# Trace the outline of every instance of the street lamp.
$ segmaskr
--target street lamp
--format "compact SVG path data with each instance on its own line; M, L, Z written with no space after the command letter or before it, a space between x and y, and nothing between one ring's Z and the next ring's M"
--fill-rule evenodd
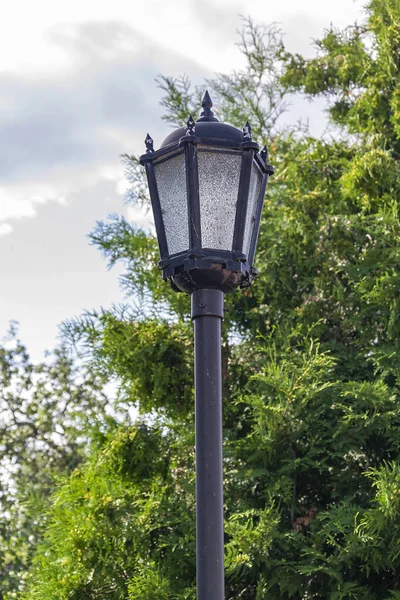
M174 289L191 295L191 305L195 337L195 409L196 431L196 542L197 594L198 600L224 600L223 486L222 473L222 395L221 372L221 322L223 318L224 294L240 287L248 287L257 273L253 265L267 181L274 169L267 163L267 151L265 145L261 152L251 137L251 126L247 123L242 131L230 125L221 123L213 116L211 99L207 91L202 102L203 111L196 123L191 116L185 126L171 133L163 142L160 149L155 152L151 138L148 134L145 141L147 152L139 158L146 171L160 253L159 267Z

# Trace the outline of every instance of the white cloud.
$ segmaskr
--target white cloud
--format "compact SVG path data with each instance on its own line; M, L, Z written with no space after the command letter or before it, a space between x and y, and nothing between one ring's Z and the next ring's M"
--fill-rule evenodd
M151 212L136 206L127 206L126 211L127 219L132 222L138 227L150 232L155 233L153 218Z
M75 23L107 21L120 21L146 35L152 41L145 51L151 54L152 48L162 44L171 51L182 53L190 59L219 71L226 71L237 65L238 53L234 53L235 29L240 26L239 14L250 15L255 21L267 23L276 21L282 23L284 30L286 21L299 22L297 29L303 39L312 37L316 22L320 32L332 22L339 28L359 18L363 1L336 0L334 4L317 0L281 0L277 2L266 2L262 0L151 0L144 2L137 0L114 0L110 2L99 2L95 0L71 0L64 2L14 0L7 6L7 15L0 23L0 68L36 73L38 69L51 72L67 68L71 61L71 53L63 46L48 48L54 25L61 27L66 34ZM306 27L301 26L306 19ZM125 42L121 42L122 49Z
M0 226L0 236L3 236L8 234L12 232L13 230L12 226L8 223L1 223Z
M37 214L37 206L42 205L48 202L56 202L63 205L66 205L66 196L59 194L57 182L53 185L46 184L46 185L37 182L25 183L21 184L15 183L0 187L0 222L16 220L27 218L34 218ZM63 187L61 181L59 187Z
M0 221L11 219L16 219L26 217L33 217L36 213L33 202L28 200L19 199L14 195L9 194L4 188L0 190Z
M168 52L158 46L151 49L153 62L143 57L151 47L150 40L123 22L96 22L53 27L47 37L74 56L74 67L67 73L48 74L35 77L30 74L0 72L0 104L5 109L0 117L0 222L34 218L38 215L38 205L52 203L69 205L71 196L105 179L114 182L120 195L124 192L123 171L118 156L123 152L140 153L144 148L145 128L149 122L153 123L152 133L155 138L164 139L168 127L162 122L156 87L154 81L160 62L173 71L179 66L185 66L196 73L187 59ZM138 210L132 217L138 225L149 228L149 219Z

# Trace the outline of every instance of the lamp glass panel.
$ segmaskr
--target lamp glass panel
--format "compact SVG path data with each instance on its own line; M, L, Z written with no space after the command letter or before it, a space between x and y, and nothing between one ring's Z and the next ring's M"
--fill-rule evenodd
M249 193L243 241L243 252L248 257L252 237L255 223L258 203L260 196L263 175L254 161L251 170Z
M187 251L189 246L188 212L187 197L185 155L182 153L154 165L154 167L163 220L167 241L169 255Z
M232 250L234 228L236 213L241 163L241 152L232 151L228 152L217 148L207 151L200 148L198 155L199 184L201 228L202 248Z

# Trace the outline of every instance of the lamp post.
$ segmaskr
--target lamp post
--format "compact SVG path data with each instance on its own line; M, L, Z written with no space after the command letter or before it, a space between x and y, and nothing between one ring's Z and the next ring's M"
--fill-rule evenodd
M147 152L139 158L146 171L160 253L159 267L174 289L191 295L191 310L194 323L195 374L196 478L196 563L198 600L224 600L223 478L222 453L221 323L223 319L224 294L240 287L248 287L257 273L253 265L267 181L274 169L267 164L267 151L265 145L261 152L251 137L251 126L247 123L242 131L215 118L210 97L206 91L202 104L203 110L196 123L190 115L186 126L171 133L163 142L160 149L155 152L151 138L148 134L145 141Z

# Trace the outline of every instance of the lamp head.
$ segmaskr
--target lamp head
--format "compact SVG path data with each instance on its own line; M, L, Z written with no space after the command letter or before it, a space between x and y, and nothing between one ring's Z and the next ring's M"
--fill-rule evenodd
M146 170L161 258L159 264L165 279L169 279L174 289L188 293L204 288L219 289L225 293L239 287L248 287L256 273L253 263L266 187L269 175L273 174L273 168L267 164L265 152L259 152L259 146L252 140L249 122L240 130L228 124L220 123L213 113L210 95L206 92L203 99L201 116L196 122L190 116L186 125L169 134L156 152L153 148L153 142L148 134L146 141L147 152L140 159Z

